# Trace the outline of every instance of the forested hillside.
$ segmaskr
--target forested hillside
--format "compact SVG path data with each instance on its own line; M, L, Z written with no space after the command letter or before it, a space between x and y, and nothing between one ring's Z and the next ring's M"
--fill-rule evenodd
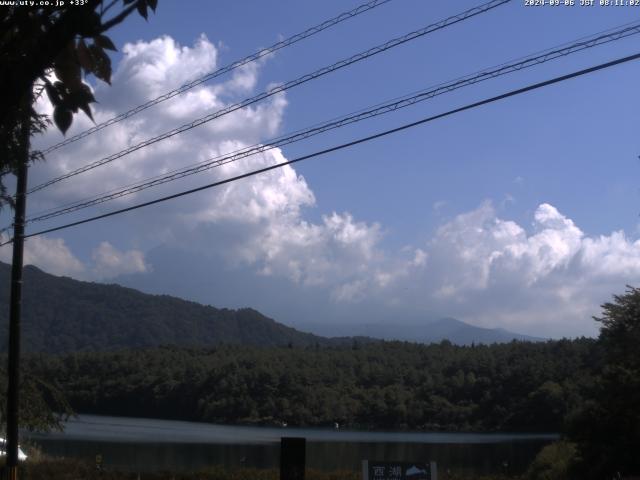
M308 345L351 342L351 340L332 340L299 331L281 324L250 308L237 310L219 309L165 295L150 295L119 286L77 281L69 278L50 275L32 266L26 266L24 272L25 279L22 310L23 346L25 351L54 353L152 347L166 344L196 346L210 346L222 343L268 346L289 345ZM0 351L6 350L7 338L10 266L0 262Z
M400 342L385 342L347 347L269 348L226 346L210 349L165 348L107 353L80 353L62 357L32 356L27 362L30 372L59 384L76 412L205 421L220 423L244 423L331 426L336 422L347 427L410 429L560 431L564 416L583 402L581 391L592 382L601 359L595 339L533 343L520 342L463 347L444 342L427 346Z
M194 346L211 346L225 343L261 346L279 346L292 344L296 346L331 345L351 345L354 336L360 343L376 341L371 337L429 343L447 339L457 344L506 342L513 340L542 340L498 329L476 327L454 319L425 320L419 325L369 325L364 329L344 333L344 325L320 330L325 336L302 332L277 322L250 308L235 310L214 308L167 295L152 295L118 285L84 282L48 274L31 265L24 268L23 323L23 349L32 352L63 353L77 351L96 351L129 348L144 348L167 345ZM5 351L8 320L10 266L0 262L0 352Z

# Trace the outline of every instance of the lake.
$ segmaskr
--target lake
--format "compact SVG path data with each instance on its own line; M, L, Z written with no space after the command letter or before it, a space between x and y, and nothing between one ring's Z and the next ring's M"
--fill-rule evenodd
M321 470L359 470L362 459L405 461L436 461L440 472L487 474L501 472L522 473L542 447L558 437L554 434L495 434L407 432L375 432L322 429L229 426L190 422L88 415L81 415L66 422L65 431L46 434L23 433L23 440L36 444L47 454L68 457L94 459L96 454L102 454L104 467L139 471L170 470L192 470L214 465L233 467L277 468L279 464L280 438L284 436L307 438L307 467Z

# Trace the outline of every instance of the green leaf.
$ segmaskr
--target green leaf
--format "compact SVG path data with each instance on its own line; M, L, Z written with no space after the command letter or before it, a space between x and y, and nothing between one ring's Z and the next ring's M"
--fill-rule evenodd
M84 70L85 74L91 72L93 69L93 60L91 54L88 49L86 44L82 38L77 45L76 52L79 63Z
M91 103L96 102L95 98L89 86L88 85L83 83L80 89L79 90L80 97L83 101L87 103Z
M48 97L51 103L55 106L56 106L60 105L61 101L60 97L56 89L52 84L48 83L45 84L45 89Z
M85 9L84 17L79 20L78 34L83 37L93 37L99 33L102 27L102 20L100 16L95 10Z
M80 103L79 108L82 109L85 114L95 123L95 121L92 115L92 112L90 106L87 104L81 104Z
M62 132L64 135L72 123L73 116L72 111L62 106L57 106L54 110L53 118L56 125Z
M100 35L95 37L94 38L94 42L98 45L104 49L112 50L113 51L117 51L117 49L113 42L105 35Z
M109 57L100 46L93 44L88 47L93 60L93 64L92 73L98 78L110 84L111 74L111 61Z
M143 0L139 1L137 5L137 9L140 15L147 20L148 18L147 5Z
M54 71L56 75L62 82L66 86L73 88L81 83L81 73L80 66L76 64L67 63L56 65Z
M157 6L157 0L147 0L147 4L152 10L155 13Z
M81 70L77 58L75 48L75 42L72 41L64 48L56 58L54 64L54 71L59 80L63 82L65 86L72 87L77 86L81 84Z
M65 98L68 94L69 89L60 81L55 81L57 82L54 82L53 86L60 100L60 104L64 104Z
M82 83L81 87L71 92L69 96L67 106L75 112L80 108L92 121L94 120L92 114L91 109L89 103L95 102L95 98L88 85Z

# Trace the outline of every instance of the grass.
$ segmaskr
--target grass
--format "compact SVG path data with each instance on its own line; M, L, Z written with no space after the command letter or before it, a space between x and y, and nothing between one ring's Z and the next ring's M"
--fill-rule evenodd
M42 453L36 445L25 445L29 460L21 464L19 475L20 480L169 480L279 480L279 469L229 468L217 466L191 472L124 472L108 467L98 471L94 462L87 460L52 457ZM345 471L325 472L308 469L305 473L305 480L361 480L361 471ZM481 476L470 476L451 474L439 472L438 480L524 480L523 477L514 477L501 475ZM3 458L0 456L0 470L3 465Z

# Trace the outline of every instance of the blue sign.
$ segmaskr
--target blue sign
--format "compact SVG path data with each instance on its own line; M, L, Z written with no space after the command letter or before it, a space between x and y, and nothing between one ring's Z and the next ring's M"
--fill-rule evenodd
M394 462L382 461L364 460L362 465L363 467L363 480L437 480L437 468L435 462Z

